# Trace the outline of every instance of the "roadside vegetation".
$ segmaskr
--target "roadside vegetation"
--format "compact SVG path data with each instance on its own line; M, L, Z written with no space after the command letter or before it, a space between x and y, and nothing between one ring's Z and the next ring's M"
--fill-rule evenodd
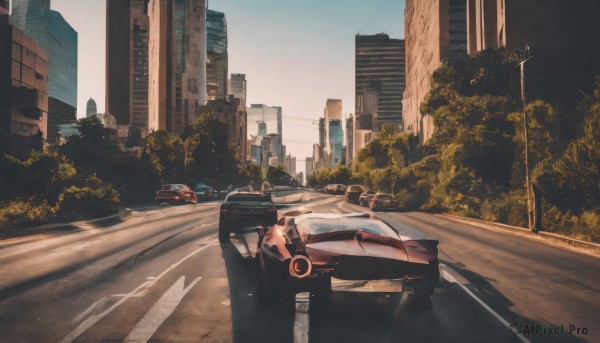
M266 178L258 165L249 162L244 169L239 167L236 157L228 145L227 125L212 117L211 113L205 113L195 122L186 128L182 136L160 130L149 134L142 150L124 152L120 147L116 131L104 127L96 117L82 118L77 123L79 135L69 136L63 145L54 144L44 149L33 149L21 159L6 153L9 149L0 146L0 184L4 185L0 197L0 229L13 229L55 222L68 222L78 220L100 218L117 212L120 207L136 204L152 202L156 190L164 183L184 183L192 186L198 182L203 182L219 189L232 185L253 185L257 190ZM296 185L297 181L293 179L280 167L266 174L274 184ZM128 137L137 141L141 141L141 137ZM125 141L125 146L135 145Z
M378 138L358 153L354 166L319 170L309 177L309 186L318 188L330 183L365 183L378 191L393 193L399 198L401 210L422 210L444 212L523 227L527 227L527 213L524 162L523 118L519 88L514 86L516 63L494 51L485 51L475 56L446 62L434 73L432 87L421 106L421 113L431 113L435 127L434 135L423 147L411 133L394 134L390 128L384 126ZM536 197L542 201L543 229L600 243L600 78L594 91L573 101L577 106L552 105L547 101L536 99L527 102L530 168Z

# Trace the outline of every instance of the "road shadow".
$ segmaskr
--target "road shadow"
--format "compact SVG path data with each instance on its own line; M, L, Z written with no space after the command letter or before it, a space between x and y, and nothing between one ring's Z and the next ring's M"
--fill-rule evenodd
M294 318L271 309L261 307L258 298L258 285L256 261L252 258L244 258L232 243L221 243L222 255L225 263L229 286L231 306L232 334L234 342L293 342L293 334Z

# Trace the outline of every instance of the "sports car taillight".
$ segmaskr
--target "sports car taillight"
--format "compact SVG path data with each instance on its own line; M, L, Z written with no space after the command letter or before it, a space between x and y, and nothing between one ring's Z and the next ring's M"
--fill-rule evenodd
M312 263L308 257L303 255L296 255L291 259L289 266L289 272L291 276L301 279L306 277L310 275L312 271Z

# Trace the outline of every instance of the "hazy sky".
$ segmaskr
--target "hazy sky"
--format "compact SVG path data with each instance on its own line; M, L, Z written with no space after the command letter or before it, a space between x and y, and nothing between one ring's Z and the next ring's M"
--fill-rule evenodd
M392 38L404 38L404 0L305 0L301 1L281 0L209 0L209 8L225 13L228 26L229 48L229 73L246 73L248 103L262 103L283 108L283 140L288 152L302 160L311 154L311 143L318 141L318 126L308 121L292 120L284 116L302 117L316 120L323 115L323 109L327 98L343 99L343 114L354 113L354 37L356 33L364 34L387 33ZM99 112L104 112L105 86L105 0L51 0L52 8L60 12L79 34L78 116L84 116L86 103L90 96L96 100ZM304 170L304 162L298 162L298 171Z

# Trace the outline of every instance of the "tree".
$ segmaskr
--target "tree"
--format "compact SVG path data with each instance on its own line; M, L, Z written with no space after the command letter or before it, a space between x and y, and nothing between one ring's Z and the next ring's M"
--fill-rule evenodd
M285 171L283 165L278 165L277 167L271 166L268 167L266 178L268 182L275 186L276 185L284 186L301 187L300 183L293 177Z
M263 175L261 167L257 163L249 162L244 169L239 170L238 174L236 178L236 184L241 185L246 185L250 184L256 189L260 189L260 185L261 186L265 179Z
M177 136L162 129L148 134L147 141L147 146L146 151L148 155L156 173L165 183L181 181L183 173L183 141Z

